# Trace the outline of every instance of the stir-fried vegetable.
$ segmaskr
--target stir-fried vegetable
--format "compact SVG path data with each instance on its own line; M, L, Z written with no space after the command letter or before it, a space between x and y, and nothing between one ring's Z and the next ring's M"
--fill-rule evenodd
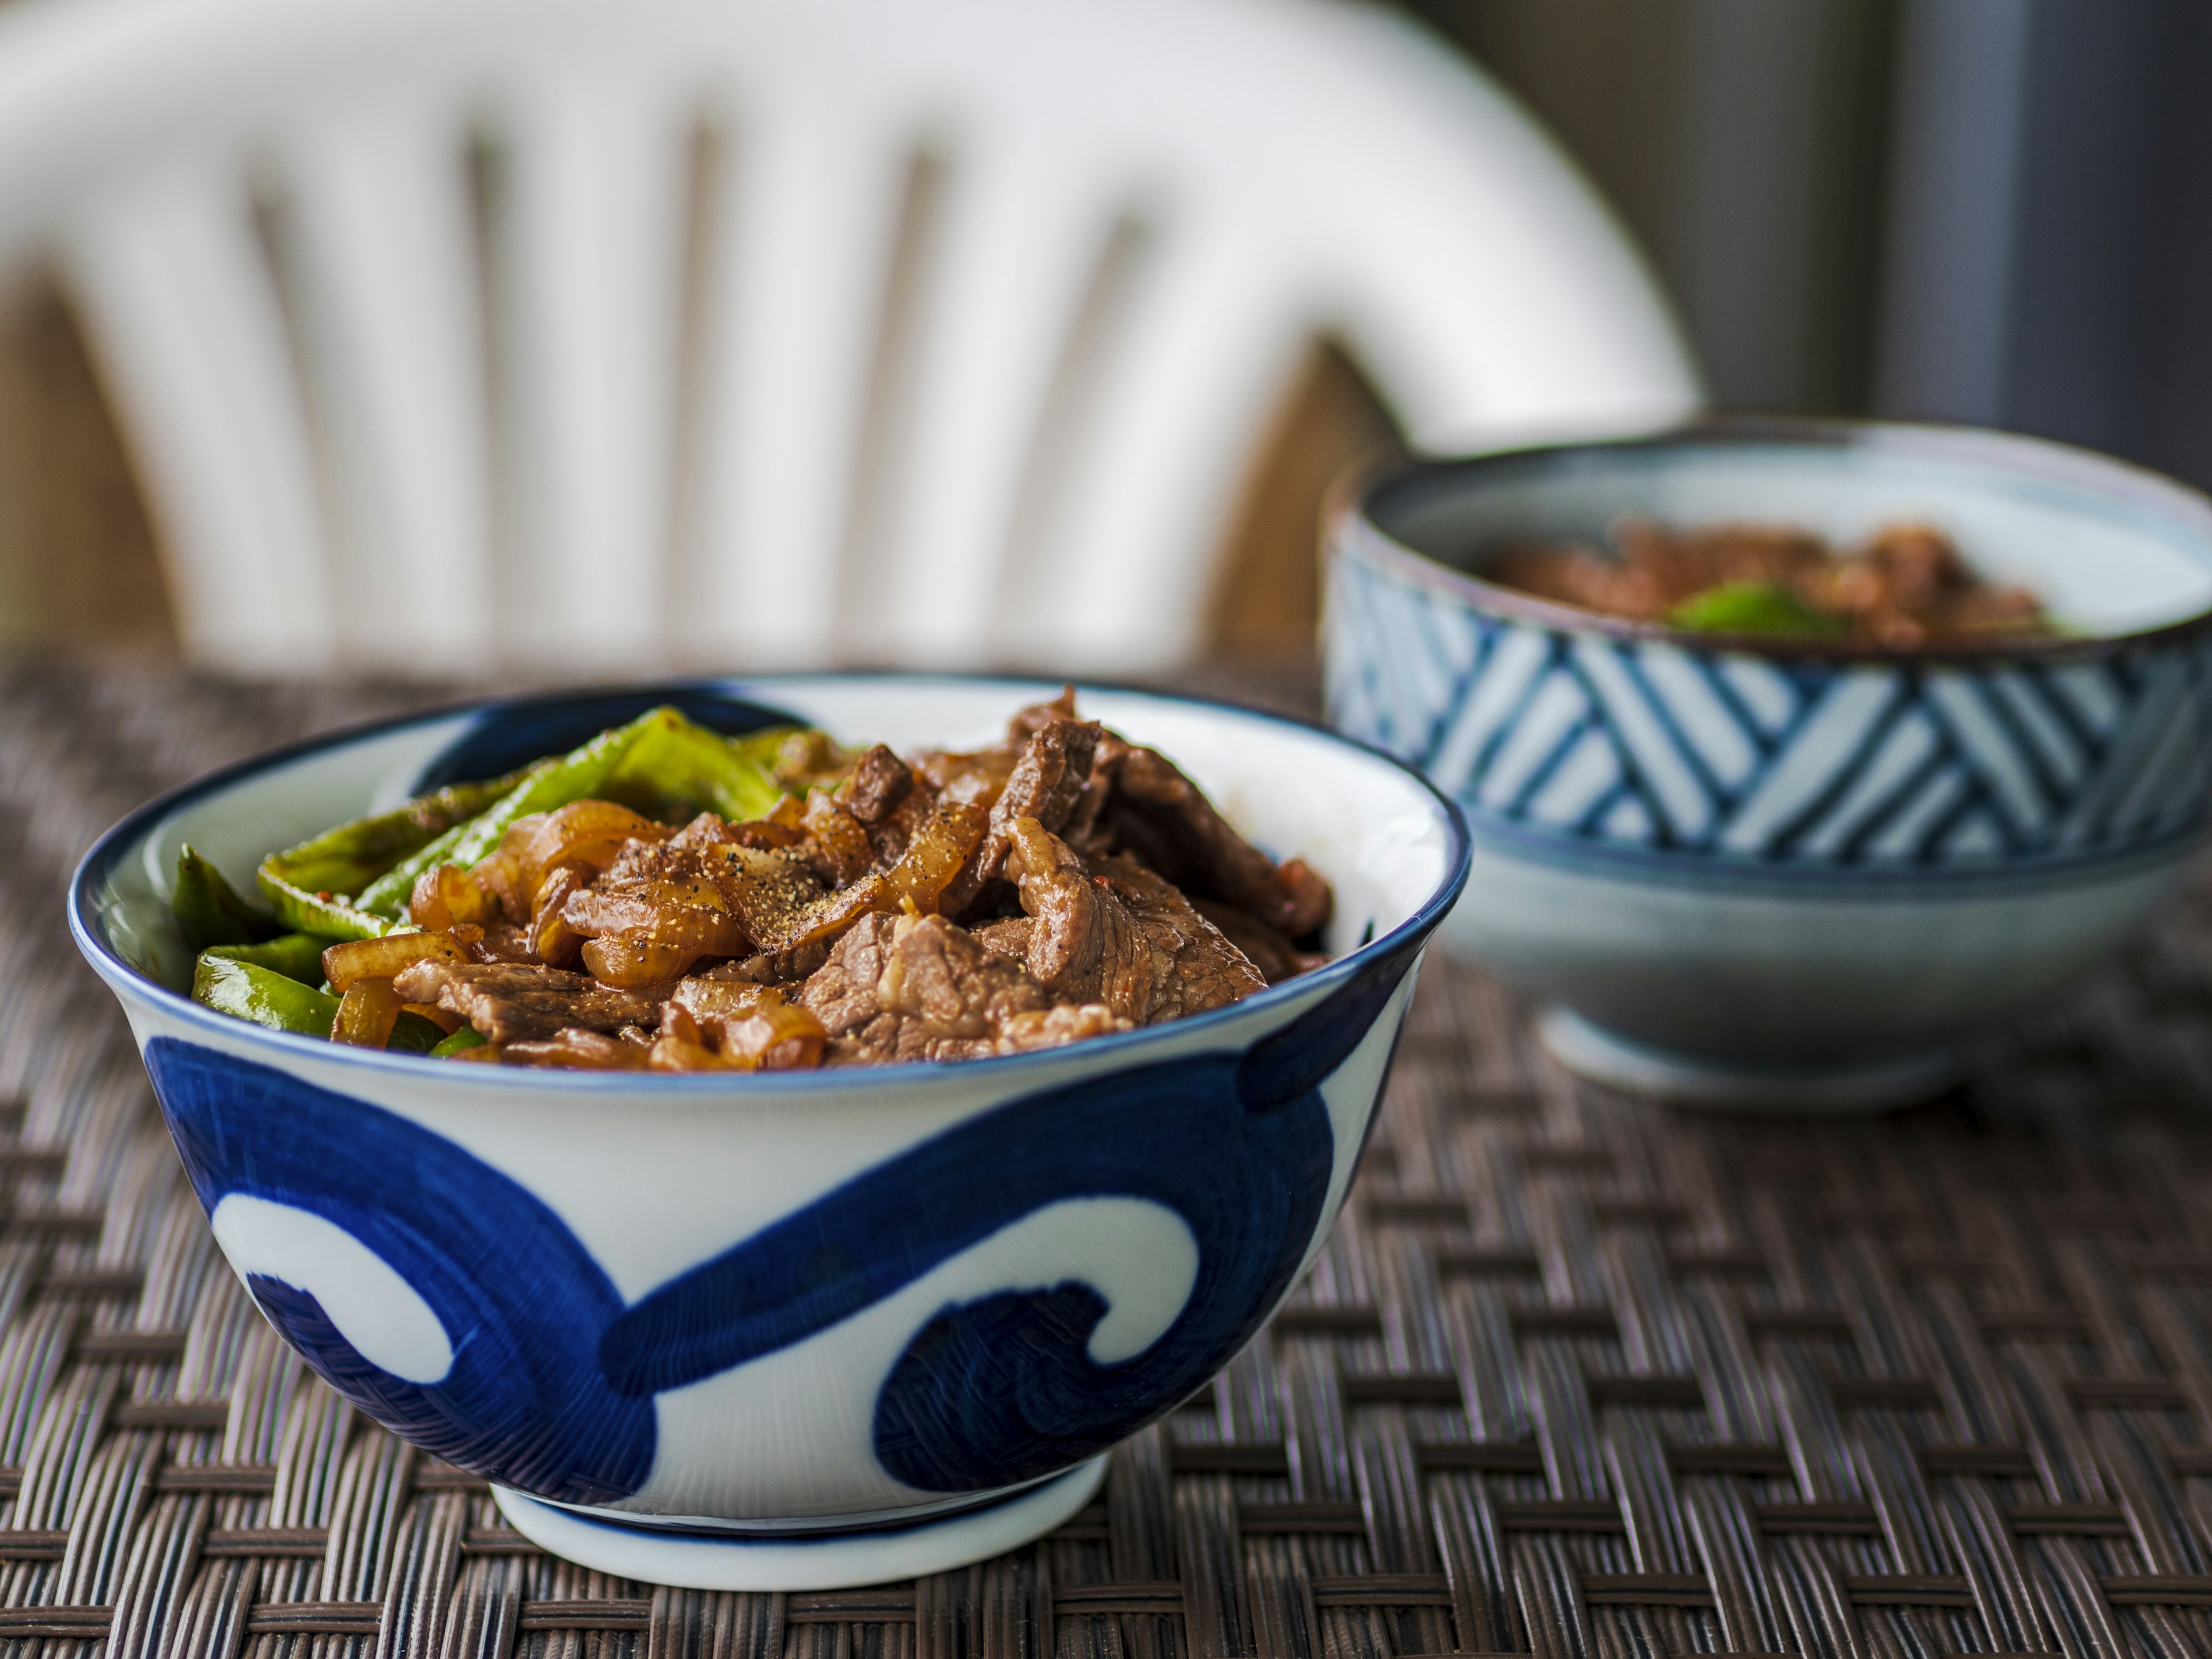
M202 961L211 958L236 962L270 971L313 987L324 983L323 952L328 941L311 934L295 933L283 934L258 945L214 946L200 953Z
M574 750L492 781L454 784L390 811L343 823L263 860L256 879L274 915L241 899L212 864L187 845L180 853L172 904L181 933L198 957L193 994L199 1001L276 1030L418 1052L457 1053L483 1042L474 1032L407 1009L389 989L394 975L425 956L459 953L444 933L422 933L408 918L409 900L426 872L453 878L495 852L517 822L595 797L657 813L711 810L734 817L759 817L783 797L774 769L794 737L800 763L833 763L841 752L819 734L783 729L727 739L664 706Z
M1844 623L1814 609L1792 590L1777 584L1760 582L1733 582L1713 586L1692 596L1666 615L1665 621L1673 627L1698 632L1809 639L1842 639L1849 631Z
M178 923L188 946L196 952L212 947L254 944L283 930L275 918L241 898L216 867L188 843L180 849L172 903Z
M349 822L262 861L257 883L286 923L301 931L331 938L371 938L387 930L396 915L381 915L354 896L368 897L394 866L474 821L513 792L527 772L489 781L452 786L386 812Z

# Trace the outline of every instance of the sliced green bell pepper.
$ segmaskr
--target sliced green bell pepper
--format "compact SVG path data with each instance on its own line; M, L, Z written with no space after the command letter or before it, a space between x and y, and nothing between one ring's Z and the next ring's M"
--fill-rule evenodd
M196 968L193 999L227 1014L273 1029L328 1040L338 1010L340 999L269 967L211 951L202 955ZM387 1050L428 1054L446 1036L435 1024L418 1015L402 1011L386 1044Z
M214 946L202 952L200 956L241 963L274 972L311 987L319 987L325 980L321 960L322 951L332 941L328 939L302 933L291 933L258 945Z
M188 843L180 848L171 902L175 919L189 948L196 953L212 946L253 944L282 931L277 919L239 896L218 869Z

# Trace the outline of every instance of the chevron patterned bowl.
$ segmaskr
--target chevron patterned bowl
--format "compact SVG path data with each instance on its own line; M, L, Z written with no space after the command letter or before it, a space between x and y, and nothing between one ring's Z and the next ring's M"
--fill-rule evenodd
M1338 728L1416 764L1463 808L1476 844L1468 888L1443 931L1447 945L1555 1004L1542 1029L1563 1060L1608 1081L1688 1100L1811 1109L1888 1104L1941 1086L1959 1037L1978 1019L2018 1008L2107 955L2172 889L2204 826L2212 769L2212 501L2166 479L2060 445L1966 429L1842 422L1712 422L1653 437L1419 465L1343 494L1333 515L1325 641L1329 716ZM1742 520L1793 524L1844 543L1903 518L1945 528L1984 574L2039 592L2064 637L1905 655L1832 645L1687 634L1560 606L1483 580L1485 555L1516 541L1599 538L1624 514L1684 526Z

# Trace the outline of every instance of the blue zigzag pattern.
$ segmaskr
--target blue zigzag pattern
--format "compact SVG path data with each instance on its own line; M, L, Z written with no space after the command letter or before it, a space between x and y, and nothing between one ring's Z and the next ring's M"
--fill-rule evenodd
M2048 664L1780 663L1750 655L1558 632L1492 616L1341 553L1333 562L1327 626L1330 719L1339 728L1420 766L1474 818L1592 846L1802 866L2008 868L2142 851L2196 830L2212 795L2212 646L2196 636Z

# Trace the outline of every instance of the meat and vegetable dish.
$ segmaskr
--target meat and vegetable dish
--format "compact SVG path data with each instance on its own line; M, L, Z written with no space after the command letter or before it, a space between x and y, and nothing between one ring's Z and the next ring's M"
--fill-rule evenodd
M820 731L786 729L728 739L665 708L502 779L452 786L269 857L257 872L266 909L241 897L190 847L180 854L173 909L197 961L193 996L232 1016L330 1041L471 1061L599 1069L753 1071L965 1060L1049 1048L1218 1008L1314 966L1333 896L1328 882L1299 859L1279 864L1241 837L1170 760L1079 716L1072 692L1016 714L1003 740L974 752L846 750Z
M1802 530L1767 525L1728 524L1697 529L1670 529L1632 519L1615 527L1611 553L1574 544L1507 549L1484 569L1488 579L1549 599L1595 611L1692 631L1831 641L1897 650L2053 635L2057 631L2037 596L2022 587L1987 582L1976 575L1948 536L1927 526L1901 523L1880 529L1861 546L1842 551Z

